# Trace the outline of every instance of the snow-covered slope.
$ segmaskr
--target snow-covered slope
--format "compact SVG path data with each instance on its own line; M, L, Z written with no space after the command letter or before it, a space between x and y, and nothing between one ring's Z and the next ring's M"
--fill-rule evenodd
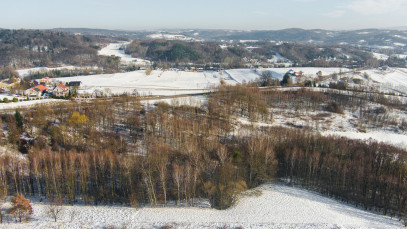
M324 135L331 135L340 136L352 139L358 139L367 141L370 140L386 143L406 149L407 149L407 135L403 134L394 133L390 133L382 131L374 131L366 133L357 132L353 131L346 132L338 131L329 131L321 133Z
M125 227L130 228L157 228L167 225L177 228L217 228L224 227L231 228L240 226L244 228L398 228L402 227L401 222L396 219L364 211L342 203L302 189L278 185L264 185L257 189L263 191L261 196L252 195L243 197L237 205L227 210L218 210L207 208L187 208L183 207L175 208L151 208L147 207L138 209L129 207L107 206L65 206L58 222L54 223L47 213L47 206L39 203L33 203L34 213L31 222L24 224L0 224L0 228L104 228L108 227L117 228Z
M225 70L226 73L234 80L238 83L240 84L244 81L247 82L252 81L259 77L259 74L256 72L250 69L231 69L229 70Z
M63 69L72 70L80 67L70 66L64 66L62 67L51 68L45 67L40 67L24 69L17 70L17 71L22 78L29 76L31 74L38 72L46 72L56 70L61 70Z
M135 58L134 58L127 54L125 54L124 49L130 42L126 42L122 43L112 43L101 49L98 53L98 55L109 56L116 56L120 57L122 62L127 63L133 63L139 65L147 65L151 64L151 62L143 59Z
M368 74L371 79L382 84L390 84L394 86L407 86L407 69L395 68L396 69L391 69L386 71L382 71L373 69L364 71L363 72Z

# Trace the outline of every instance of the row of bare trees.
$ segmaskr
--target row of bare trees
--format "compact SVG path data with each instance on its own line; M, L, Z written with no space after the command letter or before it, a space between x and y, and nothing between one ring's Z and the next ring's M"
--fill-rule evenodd
M407 168L405 164L407 157L406 151L399 148L375 142L364 143L358 140L350 140L345 138L331 137L323 137L307 132L297 132L281 129L279 133L279 140L275 142L276 152L279 164L278 176L284 178L291 183L304 185L309 188L341 199L345 201L361 205L369 209L382 209L386 212L405 214L407 197L405 194L407 190L406 180L407 176Z

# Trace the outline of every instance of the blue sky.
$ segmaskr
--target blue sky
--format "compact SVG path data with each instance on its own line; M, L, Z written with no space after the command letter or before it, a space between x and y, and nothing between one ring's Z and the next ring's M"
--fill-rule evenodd
M289 28L320 29L333 29L340 30L345 29L384 28L402 26L407 26L407 0L203 0L199 1L189 0L66 0L0 0L2 11L0 15L0 28L18 29L22 28L29 29L44 29L61 27L68 28L91 28L137 30L154 29L174 29L179 28L204 29L271 30Z

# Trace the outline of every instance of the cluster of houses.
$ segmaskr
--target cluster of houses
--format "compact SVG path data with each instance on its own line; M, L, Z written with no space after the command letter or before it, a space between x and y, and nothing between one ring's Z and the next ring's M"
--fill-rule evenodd
M34 87L28 89L24 91L24 95L30 97L40 97L44 95L45 94L47 94L59 97L65 97L69 95L70 93L73 94L77 93L77 91L80 87L82 82L78 81L74 81L68 82L64 84L61 82L57 82L46 77L45 77L37 81L41 84Z

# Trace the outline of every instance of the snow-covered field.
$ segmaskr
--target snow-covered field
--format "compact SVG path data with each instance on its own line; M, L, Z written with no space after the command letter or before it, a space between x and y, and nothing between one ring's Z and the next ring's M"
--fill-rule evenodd
M145 66L146 65L150 65L151 63L150 61L138 58L134 58L127 54L125 54L124 49L130 42L125 42L121 43L112 43L101 49L98 53L98 55L108 56L112 56L112 55L120 57L122 62L127 63L133 63L139 65Z
M176 228L220 228L224 227L229 228L241 227L246 228L402 228L402 223L397 219L365 211L354 207L303 189L279 185L266 184L256 189L262 192L260 196L253 194L244 196L235 206L225 210L217 210L208 208L184 207L175 207L159 208L145 207L140 209L116 206L65 206L56 224L47 213L47 204L33 203L34 214L30 223L11 223L0 224L0 228L125 228L159 228L166 225Z
M183 71L163 71L159 70L153 71L147 76L144 70L125 73L107 74L98 75L57 78L56 80L65 82L74 81L82 81L82 89L79 93L84 93L93 94L95 90L117 94L125 92L131 93L135 90L142 94L163 95L168 95L187 94L203 92L220 84L221 79L227 83L233 85L256 80L261 72L267 70L272 72L274 78L282 79L284 74L291 68L270 68L254 70L250 69L235 69L220 71L189 72ZM294 71L302 71L306 76L315 77L318 71L322 71L324 75L341 72L341 68L295 68Z
M117 94L125 92L131 93L135 90L141 94L165 95L189 94L194 93L207 92L212 88L220 84L221 79L231 84L235 84L237 83L226 74L222 74L218 72L197 72L175 71L152 71L150 75L146 75L144 70L125 73L108 74L59 78L56 80L65 82L74 81L82 81L82 89L78 92L91 94L95 92L95 90Z
M303 75L309 77L317 77L317 72L321 71L323 76L328 75L335 73L346 72L350 70L346 68L328 68L308 67L291 67L289 68L266 68L258 69L258 72L267 71L271 71L272 73L273 78L277 78L281 80L283 79L283 77L288 71L292 69L296 72L303 72Z
M62 102L66 102L67 100L49 99L43 99L39 100L23 101L19 102L1 103L0 104L0 110L6 109L10 109L23 108L33 106L40 104L45 104Z
M63 66L61 67L52 68L44 67L40 67L24 69L17 70L17 71L22 78L29 76L31 74L38 72L46 72L56 70L63 70L61 69L73 70L78 68L80 67L70 66Z

